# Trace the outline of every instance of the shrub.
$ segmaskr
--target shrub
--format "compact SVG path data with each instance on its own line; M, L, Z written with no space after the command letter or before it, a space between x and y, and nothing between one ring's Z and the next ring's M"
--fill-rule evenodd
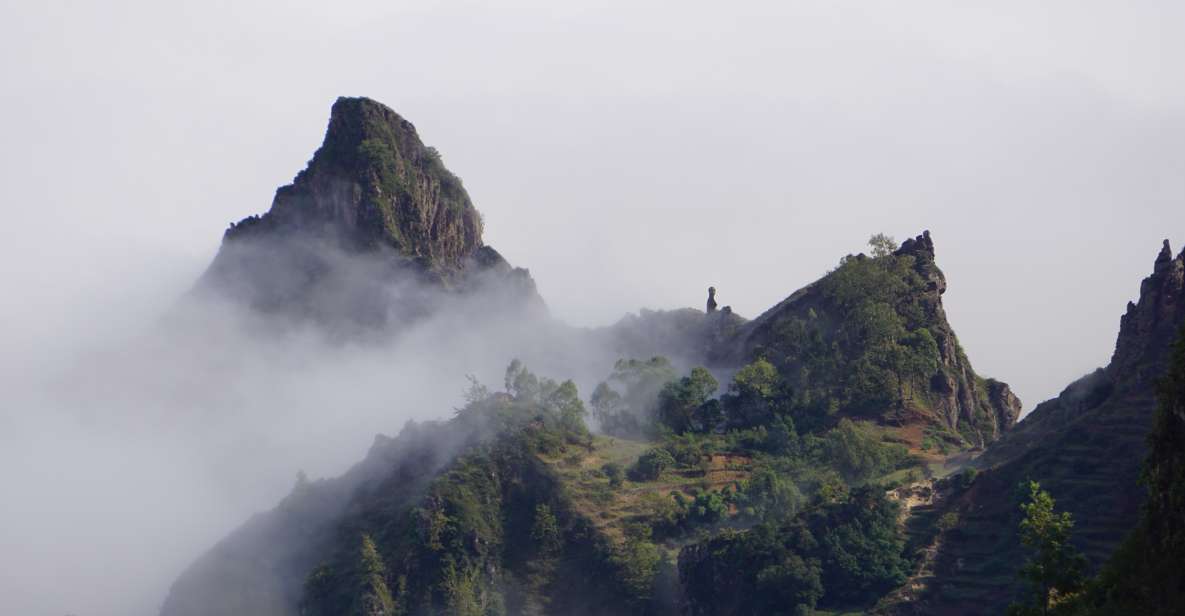
M628 471L630 479L636 481L653 481L661 475L662 471L675 465L675 461L673 457L666 449L654 448L643 454Z
M620 487L624 478L624 472L622 468L619 464L610 462L602 466L602 471L608 479L611 487Z

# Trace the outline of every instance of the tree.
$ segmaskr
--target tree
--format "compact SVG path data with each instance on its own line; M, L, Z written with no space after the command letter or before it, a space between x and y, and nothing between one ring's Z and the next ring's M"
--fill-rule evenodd
M652 431L656 418L659 393L666 384L677 379L677 374L667 357L655 356L648 360L620 359L615 363L614 370L608 379L597 387L591 400L595 414L605 433L622 436L638 436L647 435Z
M1072 516L1067 512L1055 512L1055 500L1048 492L1041 489L1039 483L1031 480L1027 487L1029 494L1028 501L1019 505L1025 516L1019 525L1022 544L1036 552L1021 569L1021 574L1030 583L1034 596L1031 604L1014 604L1009 607L1009 615L1048 614L1057 601L1081 590L1084 580L1085 558L1069 544L1070 533L1073 526Z
M875 259L892 255L899 247L897 242L892 237L882 233L878 233L871 236L868 243L872 250L872 255Z
M592 407L592 414L603 430L613 433L613 423L617 420L618 416L627 410L622 396L605 382L601 382L594 390L590 399L590 403Z
M557 414L564 429L575 434L585 434L587 430L583 418L587 414L583 403L579 397L576 386L572 380L566 380L547 393L546 402L547 406Z
M520 360L514 359L507 368L504 382L508 393L518 400L529 401L536 400L540 393L540 380L524 366Z
M642 454L629 471L630 480L639 481L653 481L661 475L662 471L675 465L674 457L665 449L653 448Z
M805 500L796 485L771 468L759 467L744 485L742 493L743 499L752 510L753 515L761 520L785 519L794 517L801 508Z
M776 368L768 361L763 358L758 359L740 369L734 376L732 388L735 392L743 396L766 398L772 397L776 390L779 378Z
M767 424L775 415L774 402L779 396L782 383L778 371L770 362L763 358L759 358L737 371L727 393L720 400L730 424L742 427L748 427Z
M853 490L846 501L829 506L823 516L814 520L814 531L819 540L823 584L829 600L839 602L847 601L858 602L871 600L898 586L906 579L909 561L903 554L905 541L898 525L899 506L888 498L879 486L867 486Z
M712 414L699 412L718 388L718 383L708 370L702 367L692 368L689 376L666 384L659 393L658 418L668 427L678 435L698 426L702 429L711 429L715 425L704 425L701 420Z

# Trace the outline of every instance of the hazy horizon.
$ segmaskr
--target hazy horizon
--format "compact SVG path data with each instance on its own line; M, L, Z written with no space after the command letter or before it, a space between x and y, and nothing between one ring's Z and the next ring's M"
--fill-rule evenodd
M5 233L5 272L23 292L10 324L25 306L49 320L82 291L101 306L147 295L162 303L186 287L209 262L228 223L266 210L275 188L290 181L320 143L331 103L339 95L365 95L385 103L412 121L461 178L486 221L485 239L516 265L530 268L556 317L577 325L607 324L636 309L699 306L710 283L740 314L753 316L820 275L878 231L903 239L930 228L951 286L945 300L954 326L978 371L1011 382L1029 409L1084 372L1107 362L1122 311L1167 236L1178 251L1185 237L1185 84L1174 69L1185 42L1161 35L1185 10L1172 2L1112 9L1103 4L997 5L991 13L934 3L910 11L873 7L849 10L818 3L748 4L731 11L692 3L671 14L654 4L575 9L515 2L495 11L478 4L435 5L364 3L343 11L307 4L277 13L261 3L182 9L124 2L111 8L12 6L5 9L3 110L11 122L3 200L12 209ZM40 268L31 274L17 255L33 255Z
M173 486L172 469L143 469L182 440L190 419L167 425L170 440L120 452L125 421L132 435L153 435L158 426L106 417L117 400L101 400L83 421L45 401L33 388L97 348L126 351L193 283L212 260L227 224L267 210L276 188L291 181L321 143L332 102L339 96L370 96L407 117L463 182L485 222L484 240L517 266L529 268L554 317L574 325L605 325L641 308L702 307L709 284L737 313L751 318L822 275L880 231L902 240L930 229L949 287L944 299L950 321L977 372L1010 383L1028 410L1109 359L1126 302L1135 300L1165 237L1178 254L1185 245L1185 5L1165 1L1121 6L1102 2L994 3L989 10L937 2L849 7L823 2L663 3L612 2L576 8L538 2L361 2L348 5L305 2L209 3L179 6L144 1L67 5L15 1L0 7L0 72L9 147L0 152L0 198L8 218L0 233L0 271L10 286L0 310L6 404L0 416L0 448L20 446L0 460L22 475L49 456L54 462L10 493L23 506L3 525L18 554L42 555L36 534L81 521L58 510L73 501L58 491L87 486L91 499L127 498L163 538L198 496L183 494L154 512L152 499L102 489L113 468L149 485ZM195 517L166 568L191 560L195 548L276 499L310 434L275 441L276 458L259 475L227 488L225 470L211 471L202 445L180 453L201 488L232 494ZM336 449L313 456L317 477L365 454L367 432L392 430L367 398L366 417L334 434ZM69 526L75 552L118 552L143 524L89 546L82 526ZM119 588L97 578L84 587L116 607ZM275 377L271 351L242 360L251 369ZM236 457L254 451L246 436L226 446ZM128 578L155 568L128 555ZM345 382L337 367L313 375L329 384ZM86 575L104 573L108 563L91 553ZM113 501L98 520L116 519L127 513ZM337 357L345 367L373 358L365 354ZM56 452L78 447L77 460ZM463 373L442 380L463 385Z

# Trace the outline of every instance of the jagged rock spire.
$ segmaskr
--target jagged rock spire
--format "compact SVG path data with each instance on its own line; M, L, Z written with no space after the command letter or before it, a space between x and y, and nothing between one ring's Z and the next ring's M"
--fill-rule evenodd
M1170 244L1166 238L1155 261L1152 274L1141 282L1140 295L1137 302L1129 302L1125 313L1121 319L1120 329L1111 363L1108 370L1113 378L1140 370L1141 366L1160 366L1169 349L1169 341L1173 340L1185 320L1185 250L1174 259L1172 255ZM1138 380L1155 375L1133 374Z

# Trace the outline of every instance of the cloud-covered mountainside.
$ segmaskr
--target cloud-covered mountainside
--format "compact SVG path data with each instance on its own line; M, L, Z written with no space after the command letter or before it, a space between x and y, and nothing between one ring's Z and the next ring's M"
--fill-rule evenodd
M832 270L751 321L710 300L706 310L645 311L599 329L573 329L551 318L526 269L514 268L482 240L481 219L460 182L404 118L373 100L345 97L334 104L325 142L292 184L279 189L269 212L232 225L212 266L160 328L199 331L214 307L236 314L236 333L270 349L276 340L314 339L328 361L346 354L361 378L353 385L344 369L321 389L318 426L354 422L356 398L391 407L390 418L446 418L407 424L395 438L378 436L364 460L336 479L300 480L276 508L254 517L207 551L175 581L161 613L167 616L210 614L746 614L870 608L910 579L918 563L918 538L901 526L910 501L888 488L933 483L1012 429L1021 405L1005 383L976 375L941 306L946 286L929 232L898 245L885 237L875 242L871 255L848 255ZM456 378L475 374L462 402ZM277 385L308 392L304 381Z

